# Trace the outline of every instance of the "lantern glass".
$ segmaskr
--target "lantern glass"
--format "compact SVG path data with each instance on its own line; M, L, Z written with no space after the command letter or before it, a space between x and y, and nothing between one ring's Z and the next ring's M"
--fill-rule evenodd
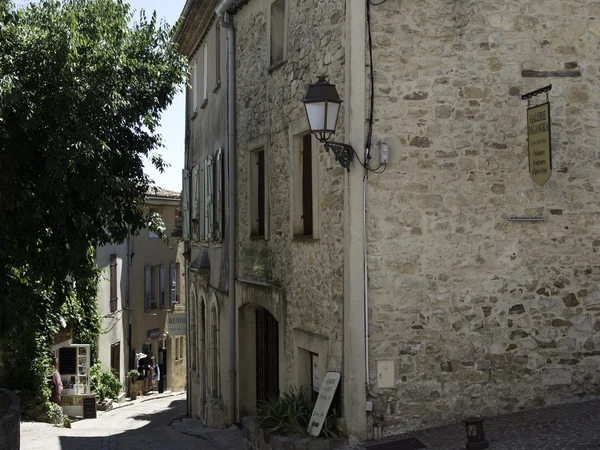
M320 132L325 130L325 119L326 101L317 102L305 103L306 112L308 119L310 128L312 132Z
M340 103L338 102L329 101L327 105L326 116L326 121L325 125L327 131L332 133L335 132L338 116L340 108Z

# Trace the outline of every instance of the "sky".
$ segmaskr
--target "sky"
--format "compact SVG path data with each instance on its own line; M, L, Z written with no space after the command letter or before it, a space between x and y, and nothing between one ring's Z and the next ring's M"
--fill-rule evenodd
M160 131L165 147L159 152L170 166L161 174L154 168L148 159L145 163L145 171L159 187L177 192L181 191L182 183L182 172L184 160L184 144L185 122L184 118L185 104L185 97L183 93L179 93L165 112L162 117ZM178 19L185 4L185 0L127 0L132 8L136 10L136 18L140 9L145 9L147 17L151 15L155 10L159 19L163 19L173 25ZM16 0L14 4L21 6L30 3L35 0Z

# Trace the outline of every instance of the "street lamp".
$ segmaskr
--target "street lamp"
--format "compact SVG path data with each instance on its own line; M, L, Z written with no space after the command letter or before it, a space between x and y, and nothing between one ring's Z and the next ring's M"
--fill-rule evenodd
M334 134L342 101L335 87L327 81L325 76L319 76L317 82L310 85L304 98L300 100L304 103L306 113L311 131L324 146L327 151L332 150L337 161L348 171L351 162L354 156L354 150L350 145L334 142L329 142L329 138Z

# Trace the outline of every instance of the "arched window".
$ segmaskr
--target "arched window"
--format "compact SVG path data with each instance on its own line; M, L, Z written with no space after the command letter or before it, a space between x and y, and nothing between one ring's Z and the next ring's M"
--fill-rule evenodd
M219 321L216 304L212 304L211 317L210 349L211 361L210 365L211 369L211 377L212 381L211 386L211 394L214 399L220 396L219 387Z

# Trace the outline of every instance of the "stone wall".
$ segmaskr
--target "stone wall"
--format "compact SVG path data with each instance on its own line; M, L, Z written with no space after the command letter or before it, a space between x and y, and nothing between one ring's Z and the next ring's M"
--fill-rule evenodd
M445 0L421 0L413 2L389 2L372 7L374 42L375 97L375 141L384 140L391 150L391 162L385 173L370 177L368 214L371 380L375 414L383 414L387 433L455 421L467 414L489 415L594 397L598 394L600 353L600 256L598 191L600 182L598 111L600 107L599 68L600 3L583 1L562 2ZM519 96L550 84L554 173L549 182L540 188L529 178L526 133L526 104ZM377 390L376 363L382 360L395 362L395 388ZM544 222L510 222L508 215L544 216Z
M0 448L8 450L18 450L20 447L20 401L14 393L5 389L0 388Z
M319 179L321 202L320 239L296 239L292 236L290 210L290 149L289 124L305 115L300 99L304 96L309 83L316 81L318 75L327 74L343 93L344 63L343 32L344 1L319 2L315 0L288 3L288 34L287 58L280 66L269 68L267 22L271 1L253 0L237 11L234 20L236 31L236 82L238 197L238 237L239 261L244 261L248 249L256 253L268 248L272 266L270 284L285 292L286 309L284 345L279 347L286 353L286 367L280 367L284 374L280 389L284 390L292 384L295 377L294 345L294 329L297 328L329 338L328 370L341 370L341 304L343 255L342 250L343 170L331 156L319 148ZM268 237L260 240L250 238L249 197L249 152L261 147L265 148L267 163ZM245 290L239 289L238 305L245 303L239 297ZM340 132L343 137L343 125Z

